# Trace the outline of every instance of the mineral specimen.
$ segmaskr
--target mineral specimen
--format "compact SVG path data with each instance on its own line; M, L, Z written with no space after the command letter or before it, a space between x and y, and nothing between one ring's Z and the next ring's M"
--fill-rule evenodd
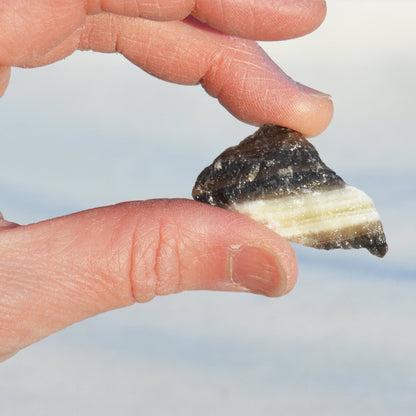
M345 248L366 248L376 256L383 257L388 249L381 221L372 201L365 193L347 184L333 171L323 163L313 145L306 140L301 134L288 128L272 125L263 125L257 132L243 140L239 145L229 148L216 158L212 164L203 170L197 179L192 195L195 200L236 211L259 221L290 241L312 247L324 249Z

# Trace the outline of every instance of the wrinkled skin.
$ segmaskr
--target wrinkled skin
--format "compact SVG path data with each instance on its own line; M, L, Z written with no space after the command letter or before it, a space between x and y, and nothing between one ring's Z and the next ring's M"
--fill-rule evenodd
M24 226L8 222L0 216L0 359L6 359L24 347L71 324L105 311L149 300L155 296L196 289L238 291L277 296L290 292L296 282L297 266L293 251L286 241L266 228L240 215L188 200L155 200L127 203L86 211L60 218ZM200 84L238 119L256 125L271 123L289 127L309 136L317 135L326 128L332 116L332 103L327 96L294 82L271 61L254 40L282 40L304 35L318 27L326 15L326 2L317 0L136 0L2 0L0 6L0 96L8 86L11 67L34 67L53 63L78 50L91 50L108 53L119 52L139 67L164 80L184 84Z

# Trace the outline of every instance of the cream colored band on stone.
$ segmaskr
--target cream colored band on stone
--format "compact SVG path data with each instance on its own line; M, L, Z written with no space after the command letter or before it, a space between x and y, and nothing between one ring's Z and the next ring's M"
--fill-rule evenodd
M362 191L354 187L347 185L343 187L329 190L317 190L278 198L241 202L232 206L235 210L262 223L289 240L296 241L302 240L301 236L307 236L323 234L330 234L344 230L350 235L356 230L357 235L361 234L360 230L364 227L368 228L368 224L379 222L380 218L371 199Z

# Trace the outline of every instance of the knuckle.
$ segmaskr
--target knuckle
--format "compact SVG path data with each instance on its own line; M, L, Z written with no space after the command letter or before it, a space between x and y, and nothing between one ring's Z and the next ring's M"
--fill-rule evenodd
M159 227L155 254L154 258L155 274L157 283L155 291L156 295L166 295L178 291L178 289L180 278L180 254L178 248L178 243L179 235L178 228L174 222L170 221L164 221L162 217L159 221Z
M133 298L140 303L149 301L156 296L162 296L181 291L181 273L180 234L178 225L162 212L160 216L154 219L153 225L150 229L146 227L148 231L144 233L140 220L136 226L134 233L131 254L130 278Z
M230 90L230 89L236 82L229 79L229 74L234 74L234 80L238 80L246 75L246 71L250 69L253 58L258 50L258 46L254 41L230 37L221 40L208 58L205 71L200 81L202 85L210 95L216 98L221 98L222 93Z
M115 16L110 13L103 13L87 17L80 31L78 49L83 50L93 50L98 52L109 53L117 51L119 32L119 28L124 19L120 16Z

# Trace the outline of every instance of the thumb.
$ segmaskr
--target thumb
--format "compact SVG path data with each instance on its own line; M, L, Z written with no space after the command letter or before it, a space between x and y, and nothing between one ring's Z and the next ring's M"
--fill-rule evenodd
M295 284L297 268L293 251L286 241L271 231L249 219L237 214L189 200L152 200L144 202L135 202L95 209L35 224L4 229L0 234L0 355L6 356L64 327L102 312L149 300L155 296L196 289L252 292L272 296L278 296L288 292Z

